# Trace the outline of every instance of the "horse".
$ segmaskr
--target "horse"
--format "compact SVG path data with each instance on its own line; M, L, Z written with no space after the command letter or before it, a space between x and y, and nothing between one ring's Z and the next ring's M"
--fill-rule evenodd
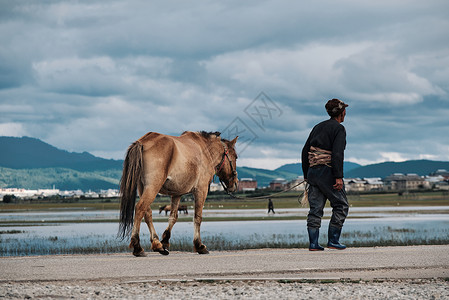
M167 213L171 211L171 205L165 205L160 207L159 208L159 213L160 215L162 211L165 211L165 215L167 215ZM183 214L188 214L188 210L187 205L179 205L178 208L178 212L181 211L185 213Z
M120 220L118 236L123 238L131 236L129 248L133 248L133 256L147 256L140 244L140 226L143 218L150 231L151 250L167 256L169 251L171 231L178 218L178 207L182 195L192 193L194 198L194 229L193 250L199 254L209 254L208 248L201 242L200 229L202 218L202 211L212 179L216 174L227 192L234 192L237 188L238 178L236 168L237 154L234 147L239 136L230 141L220 137L220 132L193 132L187 131L178 136L173 136L152 132L147 133L129 146L124 162L122 176L120 182ZM158 193L171 196L171 207L168 225L160 241L153 225L151 205ZM137 192L140 198L136 205Z

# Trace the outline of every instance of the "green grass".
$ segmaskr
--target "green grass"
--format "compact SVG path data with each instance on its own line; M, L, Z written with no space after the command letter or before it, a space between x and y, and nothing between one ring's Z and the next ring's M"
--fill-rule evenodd
M0 234L14 234L23 233L26 231L16 230L2 230L4 231L0 231Z
M107 240L88 245L71 245L67 239L56 236L45 237L40 240L47 240L48 243L37 241L12 240L7 242L14 244L14 247L7 247L6 243L0 243L0 256L16 256L39 255L68 254L87 254L110 253L131 253L127 241ZM261 241L259 235L251 235L246 240L230 241L219 235L209 236L204 241L210 251L235 251L253 249L270 249L308 248L307 237L299 234L292 236L279 234L281 235L274 235L273 241ZM361 242L349 241L344 240L344 244L350 247L400 246L421 245L445 245L449 244L449 238L432 240L411 238L402 240L387 239L373 240ZM193 252L193 247L191 238L183 237L178 237L171 240L170 247L170 251ZM148 253L152 252L150 242L146 241L142 241L142 246ZM51 247L43 245L47 245L51 243Z
M419 206L445 206L449 205L449 196L443 192L422 192L403 196L393 193L364 194L348 196L349 204L354 207ZM118 197L110 199L84 199L73 202L57 202L38 200L26 201L19 203L0 203L0 213L31 211L69 210L78 210L82 209L95 210L114 210L119 211L120 206ZM204 206L204 210L211 209L235 209L239 210L252 209L267 209L267 199L232 199L225 195L212 195L207 200ZM268 216L204 217L203 221L211 222L216 221L243 221L266 220L304 220L306 216L283 216L282 213ZM272 198L276 209L300 208L301 207L297 199L299 192L288 192L277 198ZM50 221L39 222L33 221L21 221L19 225L26 225L35 226L54 223L93 223L118 222L118 219L84 220L74 219L76 220ZM189 207L189 215L179 214L178 222L191 222L193 217L193 201L182 202ZM169 203L169 197L158 197L152 205L153 214L158 216L159 207ZM17 225L17 221L0 221L0 227L15 224ZM152 220L155 222L167 222L168 216L165 218L156 218ZM426 210L421 213L438 213L439 211ZM351 219L351 214L347 217Z
M348 195L348 201L352 207L372 207L395 206L442 206L449 205L449 196L443 192L438 191L436 192L420 192L401 196L396 193L382 193L370 194ZM0 213L5 212L22 210L75 209L112 210L120 210L119 198L113 199L94 199L78 200L74 202L55 202L38 200L26 201L19 203L0 203ZM267 209L267 199L233 199L226 195L210 195L205 202L204 209ZM276 209L293 208L300 208L301 206L298 200L299 192L288 192L281 195L281 197L272 198ZM151 206L153 210L158 212L160 206L170 203L170 197L158 197ZM193 201L187 201L182 203L193 207Z

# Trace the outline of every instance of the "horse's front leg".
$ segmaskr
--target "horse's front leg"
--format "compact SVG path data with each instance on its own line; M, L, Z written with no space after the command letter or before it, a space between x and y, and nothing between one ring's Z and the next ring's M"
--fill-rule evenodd
M172 196L171 201L171 208L168 226L164 232L162 236L162 240L161 242L164 249L164 250L168 250L170 245L169 241L171 236L171 231L175 223L177 222L178 218L178 208L181 196Z
M194 251L200 254L208 254L209 252L206 246L202 243L200 233L200 228L202 220L202 214L204 203L206 199L207 193L207 189L205 190L197 190L194 194L195 199L194 212L194 238L193 242L194 246Z

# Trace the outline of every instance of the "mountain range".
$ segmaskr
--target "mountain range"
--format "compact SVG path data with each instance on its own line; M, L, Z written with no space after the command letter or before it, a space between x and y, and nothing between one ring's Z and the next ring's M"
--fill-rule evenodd
M84 190L117 189L122 171L123 161L97 157L87 152L77 153L61 150L38 139L27 137L0 137L0 188L13 187L30 189L47 188L55 187L61 190L70 190L79 189ZM419 175L427 175L439 169L449 169L449 162L424 160L413 160L402 162L387 162L363 166L350 162L344 162L345 178L384 177L394 173L415 173ZM236 167L240 178L252 178L257 180L259 187L267 186L273 180L279 178L290 180L302 175L301 163L284 165L274 170L269 170L260 168Z

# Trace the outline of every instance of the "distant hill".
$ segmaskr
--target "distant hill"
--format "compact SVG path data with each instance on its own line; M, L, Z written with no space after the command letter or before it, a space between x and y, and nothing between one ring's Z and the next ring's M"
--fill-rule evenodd
M288 180L293 180L299 176L298 172L294 173L294 172L285 171L281 170L280 171L276 170L270 170L254 168L246 167L237 167L237 170L239 179L246 178L251 178L256 180L258 184L258 187L268 186L271 181L278 178L282 178Z
M384 178L394 173L400 173L407 174L414 173L423 176L428 175L439 169L444 169L449 170L449 162L442 161L420 160L409 160L411 161L399 162L386 162L362 166L358 164L350 162L344 162L344 174L345 178L362 178L377 177ZM302 175L302 170L300 162L293 164L286 164L274 170Z
M22 169L13 169L0 167L0 188L13 187L31 189L50 189L54 187L61 190L81 190L86 191L90 190L97 191L103 189L118 189L121 173L120 169L114 169L102 171L80 171L64 168L44 168Z
M394 173L402 173L404 174L413 173L417 174L421 176L428 175L434 172L439 169L444 169L449 170L449 162L441 161L419 160L409 160L411 161L397 162L386 162L364 166L359 167L344 173L346 178L353 178L376 177L384 178Z
M282 172L294 173L299 175L303 175L302 167L302 163L293 163L291 164L287 164L280 167L275 170L275 171ZM356 168L362 167L359 164L351 162L344 162L344 171L347 172Z
M80 189L86 191L112 188L117 189L121 175L123 160L110 160L96 157L86 152L80 153L75 153L62 150L34 138L24 137L20 138L14 137L0 137L0 187L12 187L32 189L55 187L62 190L69 190ZM345 178L364 177L379 177L383 178L394 173L415 173L419 175L427 175L439 169L449 170L449 162L422 160L415 160L398 163L388 162L363 166L349 162L344 162ZM239 178L252 178L257 180L259 187L268 186L271 181L278 178L289 180L295 179L302 174L301 163L284 165L274 170L245 167L237 167Z
M0 166L13 169L53 168L66 168L81 171L87 171L102 170L122 168L123 161L115 160L110 160L96 157L87 152L77 153L61 150L38 139L27 137L0 137Z
M79 153L70 152L56 148L38 139L27 137L0 137L0 187L13 187L30 189L47 188L55 187L61 190L75 190L80 189L85 191L90 190L108 189L110 188L117 189L121 174L123 161L117 160L110 160L96 157L87 152Z

